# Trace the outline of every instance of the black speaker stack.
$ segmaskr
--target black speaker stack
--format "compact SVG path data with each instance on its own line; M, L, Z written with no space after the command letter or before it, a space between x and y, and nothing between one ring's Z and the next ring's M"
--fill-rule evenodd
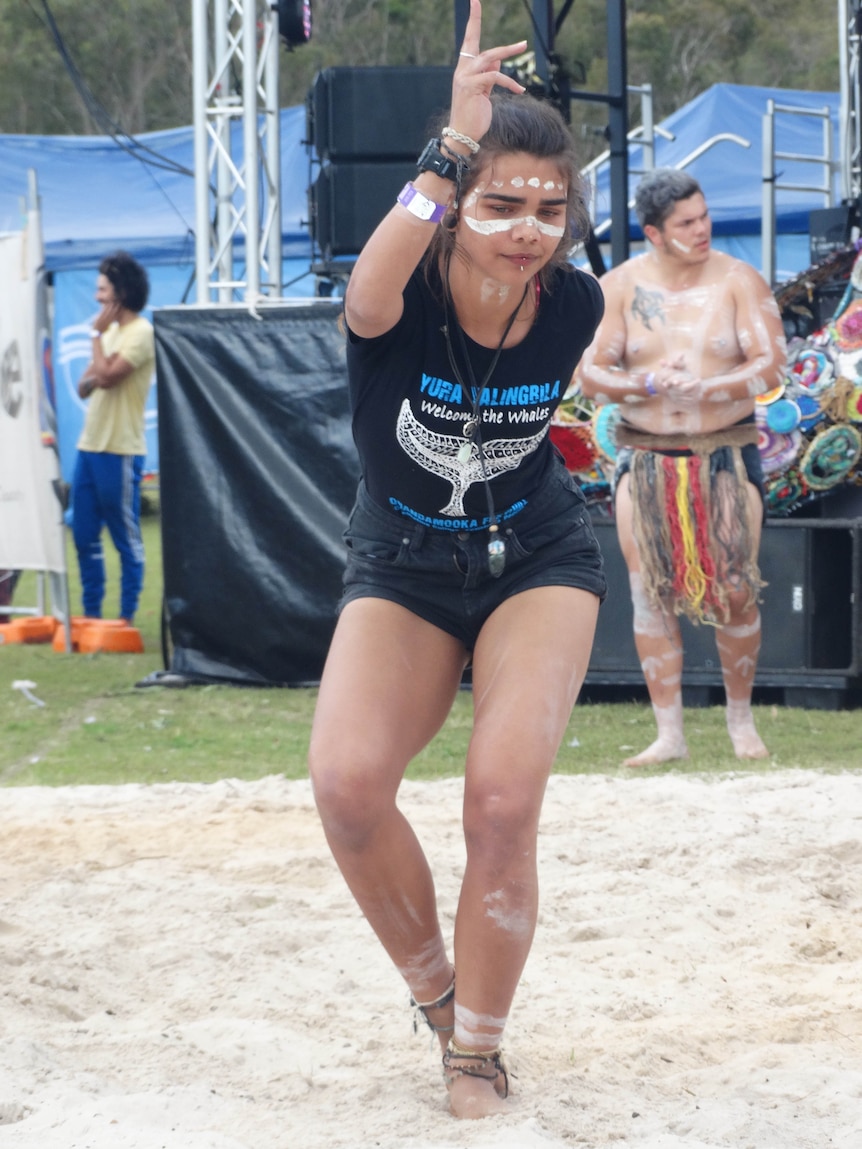
M307 138L315 149L319 168L309 188L309 211L312 239L326 264L339 257L356 256L405 183L416 175L416 161L433 128L450 104L452 71L449 67L331 67L318 72L306 100Z
M862 519L768 519L761 539L760 568L766 584L762 593L762 644L755 681L755 700L765 701L765 696L780 697L785 704L829 708L862 703ZM643 675L634 642L628 573L620 549L613 520L595 517L594 524L604 559L609 595L601 610L586 683L586 696L597 697L595 687L612 688L617 695L643 685ZM721 673L712 626L693 627L684 619L680 620L684 652L683 689L691 706L697 697L718 692L723 700Z

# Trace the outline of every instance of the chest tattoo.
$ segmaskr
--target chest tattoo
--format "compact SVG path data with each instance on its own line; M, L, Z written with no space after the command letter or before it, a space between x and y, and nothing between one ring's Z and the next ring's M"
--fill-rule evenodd
M664 324L665 319L662 307L663 303L662 293L655 291L648 291L640 286L636 286L631 310L634 317L638 318L649 331L655 330L651 325L651 321L655 319Z

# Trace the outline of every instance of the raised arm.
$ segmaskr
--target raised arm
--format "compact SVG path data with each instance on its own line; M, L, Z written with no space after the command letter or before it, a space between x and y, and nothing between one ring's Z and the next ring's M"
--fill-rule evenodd
M439 222L420 218L398 202L383 219L365 245L350 276L345 297L345 314L351 330L361 337L371 338L391 329L401 316L404 288L426 251ZM495 85L520 94L524 89L518 82L498 71L502 61L523 52L526 41L480 51L481 0L471 0L469 17L461 52L454 72L449 127L460 135L478 143L487 131L491 120L490 94ZM448 206L454 201L456 183L427 170L411 181L418 195L413 206L429 200L432 205ZM446 149L470 160L471 148L450 135L446 139Z

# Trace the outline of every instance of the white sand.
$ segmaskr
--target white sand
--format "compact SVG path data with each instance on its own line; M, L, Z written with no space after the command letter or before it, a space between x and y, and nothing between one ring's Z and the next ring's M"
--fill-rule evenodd
M0 890L0 1148L5 1149L433 1149L647 1146L665 1149L860 1149L862 1131L862 777L789 772L711 780L679 776L552 778L540 841L542 910L536 939L504 1043L514 1079L511 1116L464 1124L450 1119L430 1033L414 1035L406 990L355 908L328 854L306 783L272 778L252 783L1 790ZM464 853L459 826L459 783L406 784L402 798L431 856L448 928Z

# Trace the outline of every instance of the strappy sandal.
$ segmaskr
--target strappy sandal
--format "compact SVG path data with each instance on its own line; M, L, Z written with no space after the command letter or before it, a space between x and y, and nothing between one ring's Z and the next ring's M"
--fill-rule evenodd
M438 1026L432 1023L426 1011L441 1008L448 1005L455 995L455 980L454 975L451 984L441 997L433 1001L423 1003L416 1001L411 994L410 1003L415 1010L413 1022L414 1033L418 1032L419 1022L419 1014L430 1029L435 1033L450 1032L454 1031L454 1025L444 1026Z
M452 1038L443 1056L443 1075L448 1087L457 1075L479 1078L493 1083L496 1093L503 1099L508 1098L509 1086L508 1074L503 1063L500 1049L485 1051L475 1051L463 1049Z

